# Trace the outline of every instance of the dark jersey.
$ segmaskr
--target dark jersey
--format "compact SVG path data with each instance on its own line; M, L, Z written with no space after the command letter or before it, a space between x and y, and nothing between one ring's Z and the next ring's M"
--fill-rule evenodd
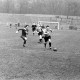
M32 28L36 28L38 26L36 25L32 25Z
M27 29L20 29L17 31L22 30L22 36L25 36L26 38L26 34L27 35L29 30Z
M37 25L32 25L32 31L34 32L36 29Z

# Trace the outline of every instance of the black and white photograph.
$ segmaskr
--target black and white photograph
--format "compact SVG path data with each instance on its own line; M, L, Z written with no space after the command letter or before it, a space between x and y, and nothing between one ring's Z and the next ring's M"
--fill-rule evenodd
M0 80L80 80L80 0L0 0Z

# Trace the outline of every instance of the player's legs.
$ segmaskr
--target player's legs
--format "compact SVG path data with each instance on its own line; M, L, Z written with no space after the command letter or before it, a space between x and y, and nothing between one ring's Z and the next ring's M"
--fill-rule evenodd
M51 48L51 36L48 37L49 45L50 50Z
M39 37L39 43L42 43L42 32L40 32L38 33Z
M26 40L24 40L23 44L23 48L24 46L25 48Z
M33 36L35 33L36 28L32 28Z
M34 34L34 29L32 28L33 36Z
M25 36L21 36L22 39L25 40L24 37Z
M44 45L45 49L48 41L48 37L46 36L44 36L44 42L45 40Z
M23 36L20 37L24 40L23 45L24 48L27 40L27 37Z
M39 35L39 41L42 42L42 35Z
M24 37L24 41L23 46L24 48L27 40L27 37Z

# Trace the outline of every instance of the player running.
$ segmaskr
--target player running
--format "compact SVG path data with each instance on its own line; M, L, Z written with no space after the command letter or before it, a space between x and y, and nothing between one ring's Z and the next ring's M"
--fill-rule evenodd
M51 37L50 32L52 32L52 28L51 30L47 24L46 28L43 29L43 37L41 38L44 38L44 45L46 49L46 45L48 41L49 43L49 49L51 49Z
M21 38L25 41L23 43L23 47L25 47L27 39L28 31L29 33L28 26L29 25L25 25L23 29L17 29L19 30L15 32L18 33L19 31L23 31L22 32Z
M44 41L42 40L43 30L44 26L38 26L37 29L38 34L39 38L39 42L37 43L42 43Z
M34 23L32 24L32 28L33 36L36 30L37 25Z

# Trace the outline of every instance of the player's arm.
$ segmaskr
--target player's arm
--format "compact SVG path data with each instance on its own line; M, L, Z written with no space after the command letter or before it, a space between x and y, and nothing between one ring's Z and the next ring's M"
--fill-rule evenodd
M22 30L24 29L19 29L15 32L17 33L21 30Z
M51 28L50 31L51 32L53 32Z
M27 29L26 32L27 36L29 32L29 29Z
M26 30L27 34L29 31L28 27Z
M18 31L22 30L24 29L18 29Z

